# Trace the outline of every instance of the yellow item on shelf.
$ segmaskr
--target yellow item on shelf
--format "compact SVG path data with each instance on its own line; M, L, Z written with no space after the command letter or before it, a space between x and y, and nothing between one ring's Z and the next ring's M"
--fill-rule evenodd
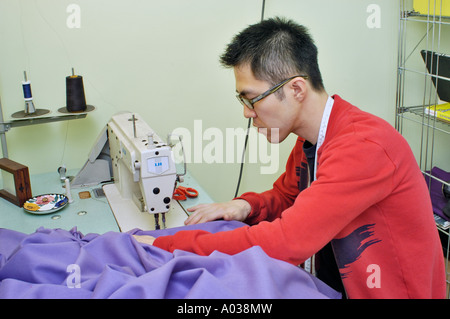
M426 108L425 109L425 113L431 116L436 116L437 119L450 123L450 103L444 103L446 104L434 105L430 106Z
M441 2L440 0L436 1L432 0L415 0L413 1L413 5L414 11L420 12L419 13L427 16L429 12L429 14L439 16L437 15L448 16L450 17L450 1L444 0L442 2L442 14L441 11ZM436 3L436 10L435 7L435 1ZM428 8L430 10L428 13Z

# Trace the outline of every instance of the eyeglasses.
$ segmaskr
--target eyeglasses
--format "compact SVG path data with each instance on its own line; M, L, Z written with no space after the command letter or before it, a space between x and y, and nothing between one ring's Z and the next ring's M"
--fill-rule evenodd
M254 104L259 101L271 94L274 93L282 87L287 83L293 79L297 77L301 77L305 79L309 78L308 77L307 75L296 75L285 80L274 86L260 95L252 99L249 99L245 98L239 94L235 97L245 106L246 106L251 109L254 109L253 103Z

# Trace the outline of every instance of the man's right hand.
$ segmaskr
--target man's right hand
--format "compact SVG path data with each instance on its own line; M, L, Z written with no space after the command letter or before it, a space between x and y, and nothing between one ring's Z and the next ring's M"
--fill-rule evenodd
M238 199L223 203L201 204L197 205L193 207L186 209L192 213L186 220L184 223L187 225L197 224L220 219L227 220L232 220L243 221L247 218L251 211L251 205L246 201L241 199Z

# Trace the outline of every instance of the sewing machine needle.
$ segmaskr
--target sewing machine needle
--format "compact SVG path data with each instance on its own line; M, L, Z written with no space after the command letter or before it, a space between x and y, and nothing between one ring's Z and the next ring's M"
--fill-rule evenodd
M162 213L162 217L163 229L166 229L166 222L165 213Z
M154 214L155 218L155 230L159 230L160 229L159 220L159 214Z

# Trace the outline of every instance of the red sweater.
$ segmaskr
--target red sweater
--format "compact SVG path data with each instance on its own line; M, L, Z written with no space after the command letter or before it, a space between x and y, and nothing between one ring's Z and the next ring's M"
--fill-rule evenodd
M168 251L179 249L207 255L216 250L233 255L258 244L269 256L297 265L302 263L331 241L336 260L348 298L445 298L445 275L443 254L432 212L431 202L425 181L408 144L400 134L387 122L363 111L334 95L334 102L324 142L318 151L316 179L308 188L307 162L302 148L304 140L299 138L290 155L284 172L274 184L272 189L262 193L245 193L240 197L250 203L252 210L246 221L250 226L213 234L203 231L181 231L172 236L158 237L153 244Z

